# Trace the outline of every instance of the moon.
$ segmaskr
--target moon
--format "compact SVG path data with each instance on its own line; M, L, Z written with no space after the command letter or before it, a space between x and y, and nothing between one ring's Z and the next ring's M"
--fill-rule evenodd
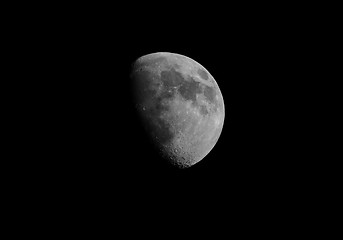
M161 155L171 163L181 168L187 168L201 161L213 148L216 144L222 131L225 114L223 97L217 83L210 73L200 64L191 58L179 54L165 52L159 52L146 55L137 59L132 66L131 77L134 87L135 105L144 124L143 124L149 135L158 148Z

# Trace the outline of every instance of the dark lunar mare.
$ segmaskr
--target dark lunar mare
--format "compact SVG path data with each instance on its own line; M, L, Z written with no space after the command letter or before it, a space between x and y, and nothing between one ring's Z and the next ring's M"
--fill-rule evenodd
M175 87L180 85L185 81L181 73L180 73L173 68L169 69L171 70L162 71L161 74L161 79L160 79L164 86L167 90L171 88L171 87Z
M196 81L191 77L189 76L187 80L183 77L181 73L177 71L173 68L171 68L171 70L161 72L161 81L163 84L165 91L173 92L174 93L176 88L182 97L186 100L191 100L193 106L198 106L196 99L196 94L198 94L202 92L202 90L200 86L200 83Z
M207 101L217 107L217 104L215 99L216 95L216 91L214 87L207 86L194 80L190 75L187 80L183 77L181 73L177 71L173 68L170 70L161 72L161 81L164 85L164 89L174 94L176 88L182 97L186 100L191 100L194 107L199 107L196 97L197 94L203 93ZM205 106L200 106L200 113L204 115L209 114ZM208 76L206 72L204 73Z
M207 107L203 105L201 105L200 108L200 113L203 115L207 115L208 113Z
M197 71L197 72L202 79L207 80L208 80L208 75L206 71L202 69L199 68Z
M213 104L215 104L215 99L216 93L214 88L213 87L205 86L204 91L204 95L209 102Z

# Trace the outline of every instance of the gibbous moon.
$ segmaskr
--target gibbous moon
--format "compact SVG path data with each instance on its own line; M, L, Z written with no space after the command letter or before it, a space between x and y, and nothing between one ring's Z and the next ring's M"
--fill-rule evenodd
M137 110L149 135L160 151L161 155L171 163L182 168L187 168L201 161L213 148L218 140L223 128L224 118L224 102L221 92L217 83L209 72L201 65L190 58L179 54L162 52L145 55L137 59L133 65L131 76L134 88L134 93Z

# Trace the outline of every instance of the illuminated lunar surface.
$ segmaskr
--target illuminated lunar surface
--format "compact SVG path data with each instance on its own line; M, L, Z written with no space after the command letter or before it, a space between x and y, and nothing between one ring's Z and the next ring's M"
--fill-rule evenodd
M185 56L172 53L161 52L146 55L141 57L135 61L131 74L131 78L133 82L135 101L138 112L149 135L160 151L161 155L171 163L182 168L187 168L201 161L213 148L217 142L222 131L224 120L224 104L222 95L217 83L212 76L205 68L195 61Z

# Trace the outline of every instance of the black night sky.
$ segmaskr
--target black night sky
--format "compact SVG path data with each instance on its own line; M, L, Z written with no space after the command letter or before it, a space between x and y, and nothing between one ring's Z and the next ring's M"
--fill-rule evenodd
M87 181L109 187L113 184L125 188L139 189L144 186L154 191L158 189L177 189L187 192L190 186L194 189L212 188L226 189L255 188L261 186L273 188L283 183L288 170L296 168L287 150L288 138L286 134L289 127L288 116L284 111L288 100L285 94L290 75L287 71L287 61L291 49L285 47L275 32L271 33L270 29L260 29L253 25L247 25L245 31L233 25L225 31L216 31L210 34L197 37L187 31L182 39L178 35L170 36L167 32L156 35L139 30L126 36L126 31L110 33L98 28L78 32L73 40L66 44L68 50L60 49L68 59L60 64L61 74L59 83L62 90L61 100L57 103L60 108L62 125L56 127L62 132L57 131L61 140L64 169L71 178L82 178ZM199 163L188 169L177 169L164 163L153 150L143 133L132 104L129 75L132 63L140 56L159 51L178 53L189 57L201 63L215 78L223 95L225 106L225 122L221 136L212 151Z
M48 26L54 31L44 33L44 40L38 43L43 50L41 55L44 83L42 90L44 97L42 101L44 130L41 149L43 158L35 166L43 177L46 188L77 199L92 199L110 205L127 207L133 211L140 211L146 214L158 206L168 206L169 211L195 206L206 211L226 211L238 215L252 211L260 212L263 206L276 204L280 198L287 199L287 192L292 191L301 194L305 181L303 173L307 163L301 160L305 156L296 154L302 147L303 132L297 130L300 110L296 102L300 80L304 77L299 71L303 66L306 42L301 39L301 31L289 28L289 23L260 18L256 21L257 14L251 15L242 12L199 24L184 19L183 24L169 25L161 20L160 25L155 25L157 21L129 21L110 15L88 20L60 22ZM165 163L157 154L147 140L134 108L129 77L132 63L139 57L153 52L169 52L181 54L196 60L210 72L217 82L224 98L225 110L225 121L220 138L210 153L200 162L188 169L179 169Z

